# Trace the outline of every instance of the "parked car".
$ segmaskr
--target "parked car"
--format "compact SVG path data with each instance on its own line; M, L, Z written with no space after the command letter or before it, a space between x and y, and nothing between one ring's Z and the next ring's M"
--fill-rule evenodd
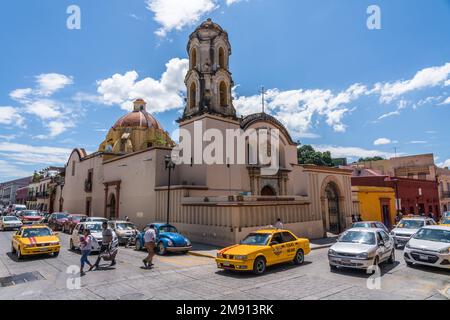
M103 217L97 217L87 216L83 218L79 221L82 222L108 222L109 220Z
M0 231L3 231L17 229L23 226L23 224L21 220L14 216L0 216Z
M294 234L287 230L283 230L272 228L267 228L249 234L239 245L235 245L224 249L217 253L216 261L218 268L237 271L251 271L257 275L263 274L268 266L289 262L293 262L298 265L303 264L304 260L304 256L310 253L310 243L308 239L297 238Z
M67 220L69 213L57 212L56 213L52 213L48 219L48 226L53 230L62 230L64 224Z
M377 221L363 221L359 222L354 222L351 228L375 228L382 229L386 232L389 233L389 229L382 223Z
M72 233L69 241L70 243L70 249L74 251L79 250L80 240L83 234L83 231L86 229L90 230L91 234L96 240L93 244L93 252L99 252L102 242L102 222L81 222L77 224ZM117 248L118 244L118 240L117 236L113 230L113 242L112 246Z
M39 222L42 218L37 210L23 210L18 214L18 218L22 221L23 224L28 225L26 224L31 224Z
M395 250L393 238L386 232L382 229L366 228L356 228L348 230L341 234L337 241L329 250L328 255L329 264L331 270L335 270L340 267L359 269L366 269L376 266L385 261L391 264L395 263Z
M439 224L441 226L445 226L450 227L450 217L446 218L442 218Z
M11 252L16 255L18 260L22 259L23 256L33 255L50 254L54 257L58 257L61 248L59 239L56 232L55 234L51 229L44 225L34 225L32 226L22 226L12 238Z
M405 246L404 255L405 262L409 266L416 264L432 266L446 269L450 269L450 226L425 226L416 232Z
M87 217L86 215L78 214L69 214L66 221L64 223L62 227L62 231L65 233L72 234L73 230L78 223L81 222L82 219Z
M390 233L394 239L396 248L403 246L408 242L412 235L413 235L421 228L425 226L432 225L436 225L436 222L431 218L424 217L420 216L415 216L411 217L406 217L402 219Z
M48 224L49 219L51 215L50 213L44 213L42 217L41 218L40 223L43 224Z
M156 253L160 255L164 255L168 252L181 252L186 253L192 249L192 245L189 239L179 233L177 229L173 226L169 224L161 223L154 223L152 224L148 224L141 233L139 233L136 239L136 250L142 250L144 247L144 238L145 230L150 227L154 226L156 233Z
M135 225L133 223L125 221L117 220L113 220L115 221L109 221L108 224L111 229L114 230L118 238L119 244L127 244L127 243L131 237L136 236L136 234L140 232L139 231Z

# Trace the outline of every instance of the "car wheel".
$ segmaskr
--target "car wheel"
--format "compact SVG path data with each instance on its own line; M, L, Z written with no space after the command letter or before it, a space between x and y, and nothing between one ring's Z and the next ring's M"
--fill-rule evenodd
M379 258L377 255L374 259L372 267L373 267L372 274L375 274L376 272L376 268L374 268L379 266Z
M136 239L135 248L136 251L141 251L142 249L141 243L139 239Z
M166 253L166 249L163 242L159 242L157 246L157 251L158 255L165 255Z
M413 263L411 262L405 261L407 266L410 267L414 266L413 265Z
M21 260L22 258L21 250L19 246L17 250L16 249L16 254L17 260Z
M299 249L296 253L296 254L294 258L294 264L299 265L303 264L304 262L304 255L303 250Z
M330 271L332 271L332 272L337 270L337 266L330 264L329 267L330 267Z
M258 257L257 259L256 257L253 268L253 272L254 274L259 275L263 274L266 270L266 262L265 258L261 257Z
M75 247L74 246L73 241L74 240L70 239L70 249L71 251L75 251Z
M55 258L59 256L59 251L55 252L52 254L53 259L54 258Z
M11 253L14 254L16 253L16 251L13 245L11 245Z
M395 250L392 250L391 254L388 260L389 265L390 264L394 264L395 262Z

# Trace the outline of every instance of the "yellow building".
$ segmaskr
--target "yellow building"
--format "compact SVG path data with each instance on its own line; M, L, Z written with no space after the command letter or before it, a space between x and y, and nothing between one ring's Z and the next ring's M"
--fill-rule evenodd
M379 221L384 223L388 227L395 225L395 218L396 214L395 203L395 192L393 188L387 187L357 186L352 186L352 192L356 195L359 202L359 210L363 221Z

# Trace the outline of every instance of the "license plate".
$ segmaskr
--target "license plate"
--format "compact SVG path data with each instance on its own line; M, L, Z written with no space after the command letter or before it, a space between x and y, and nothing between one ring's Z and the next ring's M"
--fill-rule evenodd
M224 266L228 267L229 265L230 267L230 263L228 262L224 262L223 265Z
M47 248L40 248L39 251L42 252L47 251Z
M422 260L427 260L428 262L428 256L424 255L419 255L419 258Z

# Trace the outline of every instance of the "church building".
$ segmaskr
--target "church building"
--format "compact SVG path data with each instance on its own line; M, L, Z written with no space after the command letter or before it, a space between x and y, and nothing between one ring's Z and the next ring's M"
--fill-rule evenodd
M232 52L227 32L208 18L190 35L187 50L190 63L185 79L187 96L185 109L178 121L180 128L195 135L196 126L202 125L203 130L212 129L225 135L225 130L248 130L277 129L279 133L279 169L276 175L266 175L261 164L250 162L239 164L230 163L218 164L198 164L193 161L175 166L170 175L170 193L168 192L169 172L167 161L175 144L159 122L147 110L147 103L141 99L134 101L134 110L120 118L112 127L96 153L86 154L84 149L74 149L67 161L64 186L58 189L54 207L65 211L117 219L127 216L140 227L152 222L168 220L194 242L222 245L235 244L250 232L261 227L274 224L279 217L286 227L301 237L320 238L329 233L338 233L347 228L358 207L352 200L351 181L351 170L298 164L297 145L281 122L265 112L238 117L233 102L231 91L234 84L229 67L229 60ZM202 140L203 147L208 145Z

